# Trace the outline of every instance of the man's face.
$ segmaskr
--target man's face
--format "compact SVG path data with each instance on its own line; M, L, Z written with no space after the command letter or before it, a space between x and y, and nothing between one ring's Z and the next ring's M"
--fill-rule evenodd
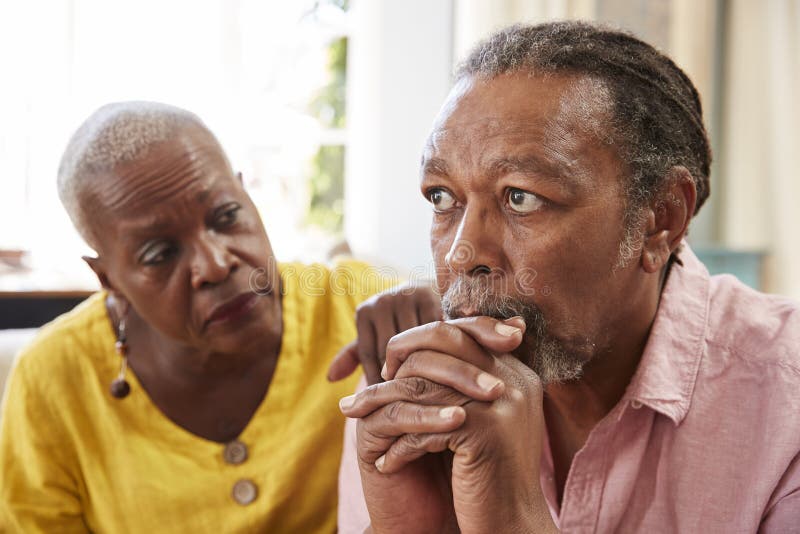
M118 167L104 180L96 182L88 197L95 207L90 214L90 224L99 241L100 260L110 286L124 296L147 323L168 337L193 347L226 353L243 350L280 326L280 307L277 275L270 244L256 209L214 138L200 128L188 128L176 136L151 148L144 158ZM254 272L261 291L254 293L250 282Z
M623 167L606 133L610 104L603 85L591 79L564 75L532 76L517 74L488 79L466 78L455 87L438 118L423 155L421 191L434 207L431 241L439 288L445 293L445 310L450 316L524 314L529 322L528 339L528 346L560 354L582 364L603 351L613 350L615 338L625 327L626 318L643 298L638 260L617 268L624 227ZM575 378L568 371L552 379Z

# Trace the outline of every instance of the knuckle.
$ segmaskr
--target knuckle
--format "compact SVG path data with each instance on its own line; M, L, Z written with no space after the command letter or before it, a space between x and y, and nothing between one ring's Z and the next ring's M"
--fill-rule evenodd
M425 424L427 421L427 413L424 407L418 406L414 411L413 417L413 421L417 424Z
M419 378L412 378L409 385L410 387L410 393L416 398L425 397L430 391L430 384L427 380Z
M394 334L389 340L386 347L387 357L390 352L394 354L400 351L401 347L402 338L398 334Z
M398 444L406 453L423 448L424 444L424 439L421 434L412 434L405 434Z
M396 422L400 419L402 411L402 406L400 402L395 402L390 404L385 408L384 413L385 418L390 422Z
M419 359L416 353L412 353L407 357L403 363L403 367L405 371L410 375L414 376L419 369Z
M437 320L430 323L429 323L428 327L432 332L437 333L438 333L447 326L445 322L441 320Z
M361 393L357 394L362 397L366 402L371 403L379 399L380 389L381 384L374 384L367 387Z
M392 295L380 295L376 297L374 307L377 313L385 313L392 309Z

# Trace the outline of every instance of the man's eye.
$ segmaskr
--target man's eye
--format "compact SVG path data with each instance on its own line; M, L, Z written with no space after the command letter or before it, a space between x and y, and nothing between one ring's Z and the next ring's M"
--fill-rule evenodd
M541 198L534 194L526 191L514 188L508 190L508 198L507 202L510 209L517 213L524 214L531 213L541 208L544 204L544 202Z
M429 200L433 206L435 211L440 212L446 211L453 208L456 204L456 200L450 193L443 189L439 188L436 188L429 191L427 195Z

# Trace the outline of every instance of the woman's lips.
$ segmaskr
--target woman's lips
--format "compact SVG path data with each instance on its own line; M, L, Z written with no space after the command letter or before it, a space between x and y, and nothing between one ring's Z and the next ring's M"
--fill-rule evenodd
M235 321L241 318L249 312L255 305L259 297L257 294L248 291L234 298L216 306L205 322L203 327L205 328Z

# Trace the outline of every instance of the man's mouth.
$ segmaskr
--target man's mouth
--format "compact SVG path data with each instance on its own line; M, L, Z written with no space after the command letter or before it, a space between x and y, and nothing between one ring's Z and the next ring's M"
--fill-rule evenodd
M215 306L204 323L203 329L223 324L233 322L245 316L257 303L259 297L255 292L248 291L229 300Z

